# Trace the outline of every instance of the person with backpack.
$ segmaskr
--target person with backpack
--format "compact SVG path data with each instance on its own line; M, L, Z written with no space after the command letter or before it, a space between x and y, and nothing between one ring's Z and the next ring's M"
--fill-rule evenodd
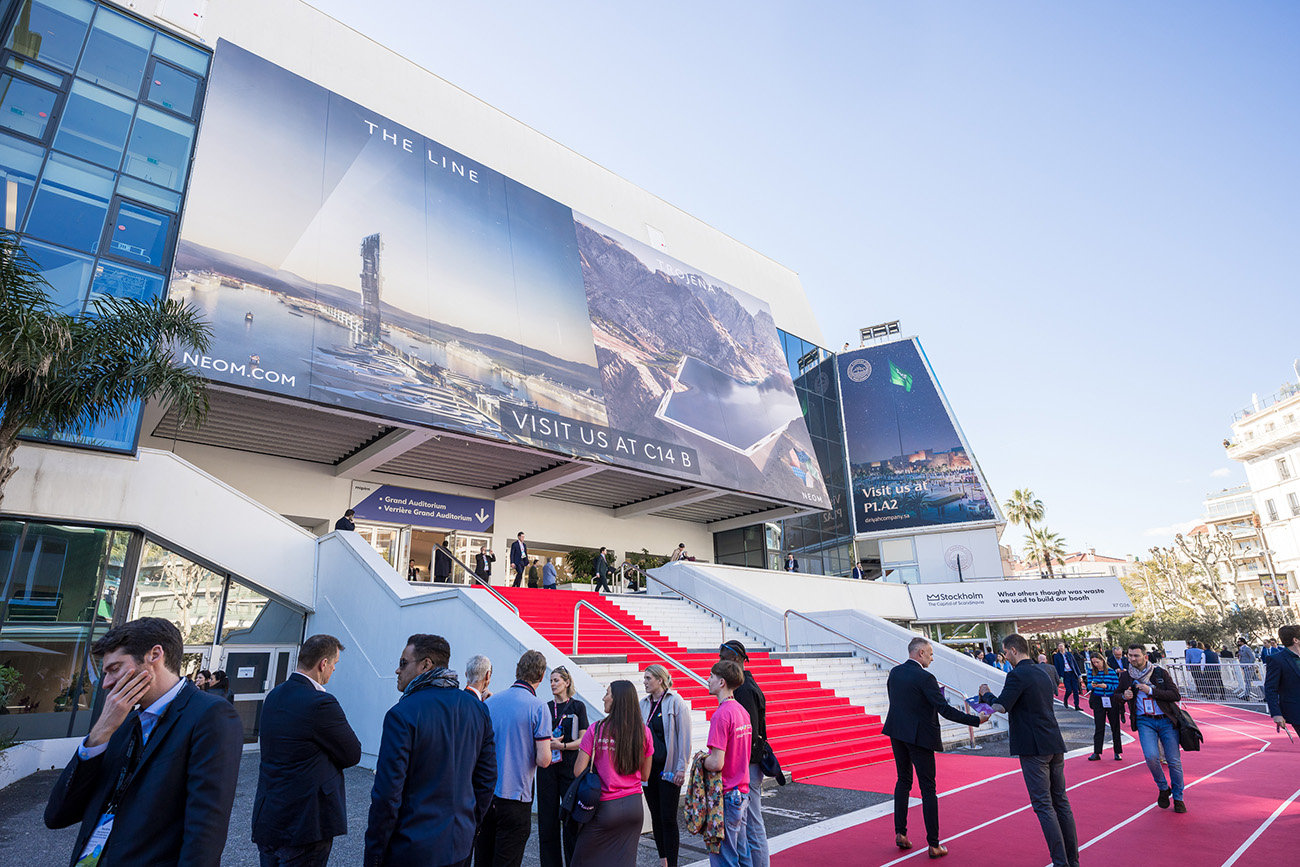
M581 777L590 766L600 778L600 801L593 816L579 832L570 867L635 867L643 817L642 784L650 778L654 749L652 734L643 721L635 686L628 680L617 680L610 684L604 697L605 718L590 726L582 737L574 770L575 777Z
M1182 699L1178 687L1168 672L1150 659L1144 645L1134 643L1128 648L1129 666L1120 673L1117 689L1128 706L1133 729L1137 734L1148 767L1159 790L1157 805L1166 810L1173 801L1175 813L1187 813L1184 798L1184 778L1181 760L1179 729L1181 718L1177 703ZM1161 765L1161 746L1169 769L1168 783Z

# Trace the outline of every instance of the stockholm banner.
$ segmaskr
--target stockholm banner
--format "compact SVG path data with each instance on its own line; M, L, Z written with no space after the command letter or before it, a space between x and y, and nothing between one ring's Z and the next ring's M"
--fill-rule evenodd
M933 526L999 520L996 503L939 389L917 340L911 339L856 350L838 355L839 373L856 532L860 534Z
M764 302L618 232L489 168L224 40L217 46L172 282L171 295L193 303L214 326L210 354L183 359L214 380L604 462L821 508L829 502L769 308Z

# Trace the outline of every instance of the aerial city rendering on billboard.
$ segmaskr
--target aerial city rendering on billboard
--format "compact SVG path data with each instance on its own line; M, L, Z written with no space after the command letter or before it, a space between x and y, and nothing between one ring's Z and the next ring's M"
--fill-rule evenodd
M752 296L595 221L447 147L223 40L215 55L184 225L178 242L171 293L197 307L213 326L213 346L207 355L188 354L184 360L214 380L479 436L534 445L562 453L818 507L827 506L827 495L768 306Z
M986 484L937 385L917 340L909 339L860 349L838 355L839 373L856 532L860 534L932 526L996 520L996 504L990 500Z

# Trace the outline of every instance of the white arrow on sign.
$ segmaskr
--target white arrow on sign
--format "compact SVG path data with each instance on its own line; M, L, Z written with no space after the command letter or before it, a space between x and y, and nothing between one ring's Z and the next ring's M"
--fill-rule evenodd
M475 514L475 516L480 523L485 522L489 516L487 512L481 508L478 513Z

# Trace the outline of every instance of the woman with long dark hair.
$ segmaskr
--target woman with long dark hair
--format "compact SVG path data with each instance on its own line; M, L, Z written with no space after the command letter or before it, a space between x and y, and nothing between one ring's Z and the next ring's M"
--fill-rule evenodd
M550 682L553 699L547 703L552 723L552 763L537 770L538 832L540 867L562 867L572 861L576 840L574 823L562 823L559 814L561 800L574 779L574 769L582 739L588 727L587 709L583 702L575 698L572 678L565 667L557 666L552 671Z
M230 686L227 673L223 670L214 671L207 693L223 698L232 703L234 700L230 690Z
M617 680L610 685L604 698L606 717L589 728L582 740L574 770L580 776L591 763L601 779L601 800L593 818L587 823L578 836L571 867L636 867L638 842L643 821L642 782L649 779L654 751L651 733L643 721L635 687L630 681Z

